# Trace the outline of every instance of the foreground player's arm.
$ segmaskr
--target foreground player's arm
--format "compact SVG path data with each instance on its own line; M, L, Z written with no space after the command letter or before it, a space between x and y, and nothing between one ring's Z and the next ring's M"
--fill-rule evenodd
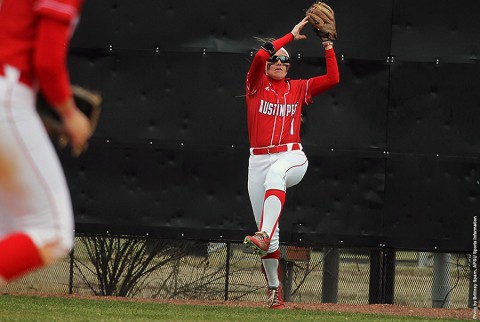
M329 44L325 49L325 53L326 65L327 73L323 75L312 78L308 80L308 88L309 96L312 97L324 92L338 84L340 80L339 71L335 53L333 47Z
M41 90L46 99L56 108L58 113L62 116L67 115L71 113L71 105L65 104L71 96L70 82L67 70L67 64L66 60L69 37L71 28L69 22L46 17L41 17L39 22L38 33L35 46L34 62L35 72L37 76Z
M54 107L63 120L64 127L71 145L75 153L82 150L87 140L91 134L90 123L84 114L79 111L75 104L72 96L66 60L68 45L72 29L69 22L42 16L40 20L37 40L36 40L34 60L35 71L39 81L40 89L46 98Z

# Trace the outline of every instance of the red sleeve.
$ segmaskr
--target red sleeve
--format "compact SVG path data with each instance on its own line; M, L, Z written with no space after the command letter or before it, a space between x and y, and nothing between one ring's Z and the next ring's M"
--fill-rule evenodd
M48 101L53 104L65 102L71 95L69 78L66 59L69 42L71 36L77 23L83 0L37 0L34 5L34 9L39 17L35 50L33 60L35 72L42 92Z
M37 0L34 6L34 10L39 14L46 17L52 18L66 22L71 22L76 20L79 12L82 6L83 0Z
M247 94L254 94L265 72L265 64L270 56L270 55L265 49L261 48L256 54L251 65L247 75ZM293 41L294 38L292 33L288 33L282 37L272 42L275 50L276 51L290 42Z
M307 90L306 103L312 103L312 97L324 92L338 84L340 80L338 66L335 53L333 48L325 51L326 66L327 72L326 74L312 78L307 81Z
M292 33L287 33L287 34L280 38L272 42L274 46L276 52L277 51L282 47L283 47L295 39Z
M70 34L70 27L69 23L48 18L41 18L38 27L38 33L35 46L34 61L35 72L38 79L41 91L50 103L55 104L61 103L67 100L71 95L69 78L67 68L66 57Z

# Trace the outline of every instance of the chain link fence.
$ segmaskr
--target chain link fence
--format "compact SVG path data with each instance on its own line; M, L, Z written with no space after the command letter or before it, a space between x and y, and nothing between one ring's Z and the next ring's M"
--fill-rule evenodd
M1 288L2 293L31 294L68 294L135 297L140 298L252 301L264 301L266 297L266 282L261 270L261 262L258 256L248 253L241 243L165 240L95 236L77 236L75 245L70 257L52 266L35 272ZM472 306L471 259L470 254L451 254L405 251L386 252L382 249L311 248L281 245L281 271L285 300L291 302L360 304L387 303L415 307L467 308ZM394 256L394 266L386 270L384 256ZM389 289L392 299L388 302L388 295Z

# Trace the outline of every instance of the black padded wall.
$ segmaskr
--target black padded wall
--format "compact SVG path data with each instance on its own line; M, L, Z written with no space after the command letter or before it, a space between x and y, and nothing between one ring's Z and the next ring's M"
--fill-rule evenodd
M480 29L480 20L475 18L475 14L478 10L480 5L477 0L462 0L457 2L452 6L451 2L444 0L435 1L395 0L393 4L392 41L390 53L396 60L420 62L434 62L438 59L440 63L446 62L465 63L477 63L480 58L480 45L478 33Z
M229 1L189 2L183 1L141 1L111 0L98 2L86 0L80 23L72 40L69 59L72 81L101 91L104 99L102 117L87 154L73 160L65 150L60 152L72 193L77 232L136 234L160 237L239 240L256 230L247 193L248 141L244 95L245 76L253 55L260 44L255 38L279 37L290 31L302 18L311 1L244 1L241 6ZM472 216L478 215L480 120L479 21L474 13L480 10L480 1L464 0L454 4L445 0L363 0L328 0L336 12L338 32L335 48L340 69L341 83L305 108L302 139L310 164L306 176L299 185L288 190L287 201L280 225L283 241L316 245L377 246L454 251L469 251ZM321 43L307 27L307 40L288 44L292 59L291 78L306 78L326 72ZM184 21L193 21L194 27L185 25Z
M99 77L92 81L93 86L101 89L104 94L104 109L97 135L124 141L145 141L158 140L182 143L193 143L205 146L214 145L224 146L241 143L246 144L246 137L239 133L246 133L244 109L244 81L242 77L231 77L248 65L244 56L237 54L209 53L208 55L183 53L160 53L150 54L124 51L90 59L86 58L83 53L71 54L72 73L83 75L90 65L107 64L111 70L103 72L103 67L93 73L89 72L89 77ZM84 81L82 76L78 81Z

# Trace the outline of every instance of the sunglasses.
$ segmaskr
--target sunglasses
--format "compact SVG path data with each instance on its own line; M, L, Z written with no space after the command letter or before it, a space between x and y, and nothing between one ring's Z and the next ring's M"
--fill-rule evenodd
M290 58L287 56L279 56L273 55L275 56L271 56L268 60L268 62L272 63L276 63L278 60L283 64L290 63Z

